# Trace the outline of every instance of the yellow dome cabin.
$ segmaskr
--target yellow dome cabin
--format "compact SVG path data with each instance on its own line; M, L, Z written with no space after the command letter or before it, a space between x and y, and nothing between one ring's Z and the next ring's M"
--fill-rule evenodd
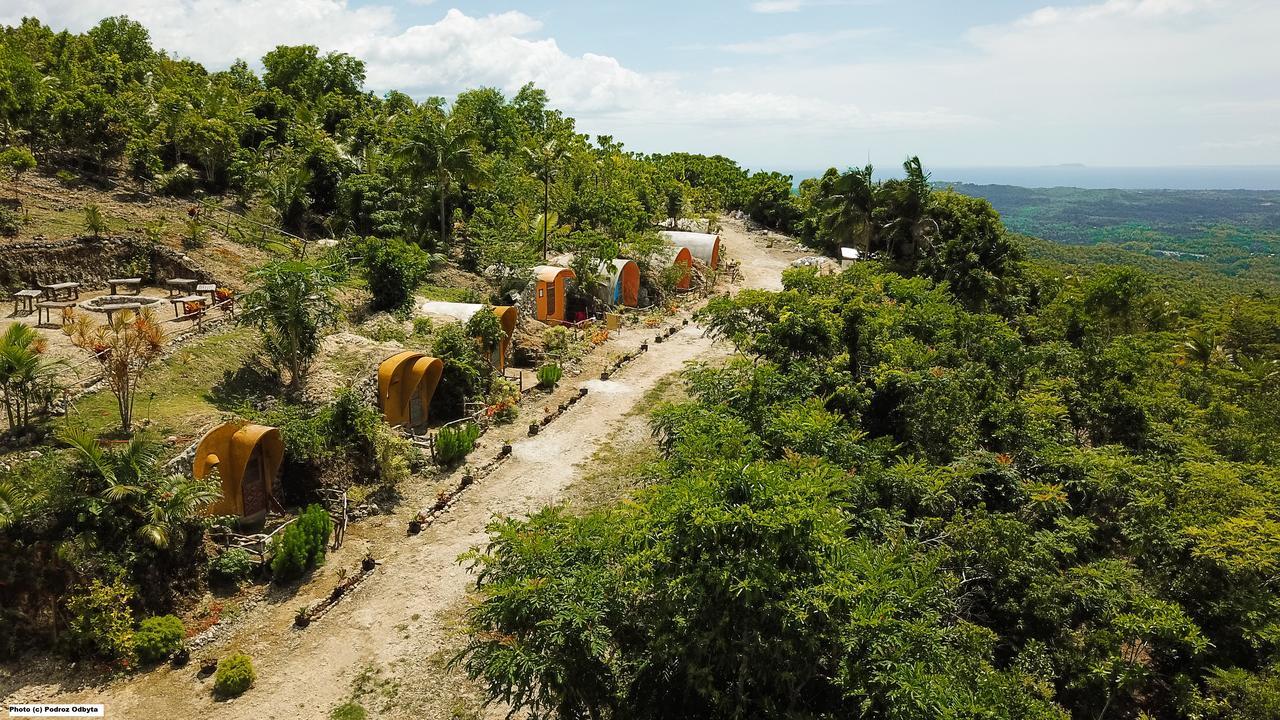
M206 515L234 515L244 524L256 524L265 519L276 480L283 458L283 442L279 429L260 425L229 422L215 428L205 435L198 444L193 464L193 476L198 479L208 478L216 468L221 482L222 498L205 508Z
M378 372L378 403L387 423L393 426L405 426L415 430L424 430L428 422L428 409L444 369L443 361L415 352L407 351L395 355L380 364Z

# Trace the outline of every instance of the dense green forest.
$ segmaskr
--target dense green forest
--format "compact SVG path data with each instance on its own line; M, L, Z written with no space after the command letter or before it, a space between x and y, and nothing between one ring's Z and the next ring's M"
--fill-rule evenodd
M1097 252L1079 254L1086 259L1116 263L1120 254L1128 255L1124 261L1152 265L1164 259L1163 267L1175 274L1199 277L1221 276L1253 285L1280 282L1280 192L1237 190L1103 190L1072 188L1026 188L998 185L958 184L950 187L964 194L983 198L991 202L1011 230L1058 244L1095 247ZM1049 257L1068 251L1046 248ZM1144 255L1155 260L1137 259L1133 255Z
M587 138L532 85L509 98L489 87L447 99L366 92L361 60L307 46L279 47L263 57L261 75L242 62L216 72L156 50L141 25L115 17L82 34L56 32L34 20L0 30L0 150L9 179L40 171L78 182L131 182L160 195L213 198L305 237L330 236L361 250L361 262L279 260L251 273L246 315L279 368L277 392L287 397L339 312L336 287L347 273L363 278L378 309L399 310L434 267L527 269L549 250L576 250L584 268L620 254L642 258L656 250L655 222L738 210L827 254L854 245L869 257L837 275L789 269L783 291L714 296L699 313L701 326L738 351L728 363L692 366L682 375L689 399L658 408L652 426L662 457L627 501L586 511L564 506L492 523L490 543L465 557L477 574L477 600L466 613L467 649L455 660L496 699L540 718L1276 718L1280 710L1280 301L1263 271L1238 269L1248 288L1216 283L1134 246L1101 255L1060 252L1007 229L990 201L933 185L919 158L907 159L904 178L878 181L871 168L833 169L793 190L790 176L749 171L723 156L631 153L612 137ZM142 435L104 449L93 437L64 431L54 452L0 474L0 653L15 653L43 638L75 657L147 658L136 636L206 575L241 570L205 563L209 485L166 474L159 448ZM345 391L326 405L280 404L269 422L285 427L294 471L350 457L359 472L397 474L375 411ZM299 574L322 559L328 535L300 521L289 572ZM1245 255L1273 247L1275 228L1249 227L1256 239L1229 245ZM444 335L458 357L476 357L476 328ZM5 353L27 358L33 341L6 337ZM508 290L504 273L489 273L495 295Z

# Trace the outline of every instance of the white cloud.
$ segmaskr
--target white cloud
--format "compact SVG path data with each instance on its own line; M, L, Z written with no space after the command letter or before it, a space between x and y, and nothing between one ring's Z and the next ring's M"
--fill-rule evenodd
M743 54L770 55L780 55L807 52L838 43L866 37L875 33L873 29L854 29L828 32L796 32L764 38L759 40L730 43L719 45L719 49L728 52Z
M105 15L126 13L151 28L156 43L217 68L237 57L254 60L277 44L309 43L354 54L367 60L371 89L401 89L420 97L488 84L512 93L527 81L545 88L555 104L579 118L582 130L614 134L643 150L718 150L752 163L800 167L861 162L870 148L882 164L916 152L938 164L1181 164L1280 163L1280 147L1274 142L1280 60L1273 33L1280 24L1280 2L1269 0L1097 0L1091 4L1043 8L986 27L956 28L947 38L920 37L889 59L833 65L828 52L809 59L808 49L857 38L821 28L754 41L721 39L720 47L704 48L679 76L640 72L605 54L566 52L539 20L519 11L477 16L451 9L435 23L406 26L386 3L356 7L343 0L0 0L0 23L32 14L58 27L84 30ZM776 12L850 0L764 0L751 9ZM910 28L891 28L895 36L911 37ZM759 55L769 62L733 61Z

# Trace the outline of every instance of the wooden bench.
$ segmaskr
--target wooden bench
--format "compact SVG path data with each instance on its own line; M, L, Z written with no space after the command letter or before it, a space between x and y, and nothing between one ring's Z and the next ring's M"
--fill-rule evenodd
M115 312L124 310L136 313L140 312L143 304L134 302L136 303L121 303L98 306L96 309L103 312L107 315L107 321L110 323Z
M195 278L171 278L166 281L166 287L167 287L171 298L180 294L190 295L198 282Z
M186 295L184 296L170 298L170 301L173 305L175 313L175 318L200 315L204 311L206 304L206 297L199 295ZM199 304L200 310L194 313L187 313L184 306L188 303Z
M42 284L41 287L49 297L49 301L78 300L80 283L74 282L62 282L64 283Z
M14 301L14 314L17 315L19 310L19 305L22 305L25 315L29 315L36 310L34 303L40 298L44 296L44 291L37 289L24 289L14 293L13 297Z
M137 295L141 293L141 288L142 278L117 278L115 279L109 279L106 281L110 288L112 295L122 294L118 292L118 287L124 287L130 290L132 295Z
M57 310L62 311L62 317L60 320L59 326L66 324L67 315L66 310L75 306L75 301L56 301L50 300L36 303L37 311L37 325L53 325L52 318L52 311Z

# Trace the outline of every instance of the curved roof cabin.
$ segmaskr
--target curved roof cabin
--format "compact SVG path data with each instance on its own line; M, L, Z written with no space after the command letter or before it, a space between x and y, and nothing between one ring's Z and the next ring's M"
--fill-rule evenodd
M720 236L713 234L663 230L659 233L668 242L679 247L686 247L693 256L713 269L718 268L720 253Z
M216 469L221 484L222 498L206 507L204 511L206 515L229 515L237 517L243 524L255 524L265 519L276 478L283 460L283 441L279 430L273 427L235 422L228 422L212 429L199 442L193 462L193 476L197 479L207 478Z
M638 264L632 260L622 259L615 260L601 264L600 271L606 279L600 290L599 296L605 302L612 305L620 305L628 307L637 307L639 303L640 273Z
M428 421L428 409L444 369L443 361L415 352L407 351L396 354L381 363L378 370L378 404L387 423L393 426L406 426L416 430L426 428Z
M493 311L498 318L503 331L498 348L493 349L490 356L490 364L500 372L505 370L513 335L518 323L519 314L517 307L507 306L493 306ZM449 319L464 323L469 321L484 305L472 303L459 303L436 301L423 301L418 306L419 313L428 316Z
M564 323L566 315L567 294L566 289L568 281L576 278L574 271L566 267L546 266L538 266L533 269L535 280L535 315L537 320L550 324Z

